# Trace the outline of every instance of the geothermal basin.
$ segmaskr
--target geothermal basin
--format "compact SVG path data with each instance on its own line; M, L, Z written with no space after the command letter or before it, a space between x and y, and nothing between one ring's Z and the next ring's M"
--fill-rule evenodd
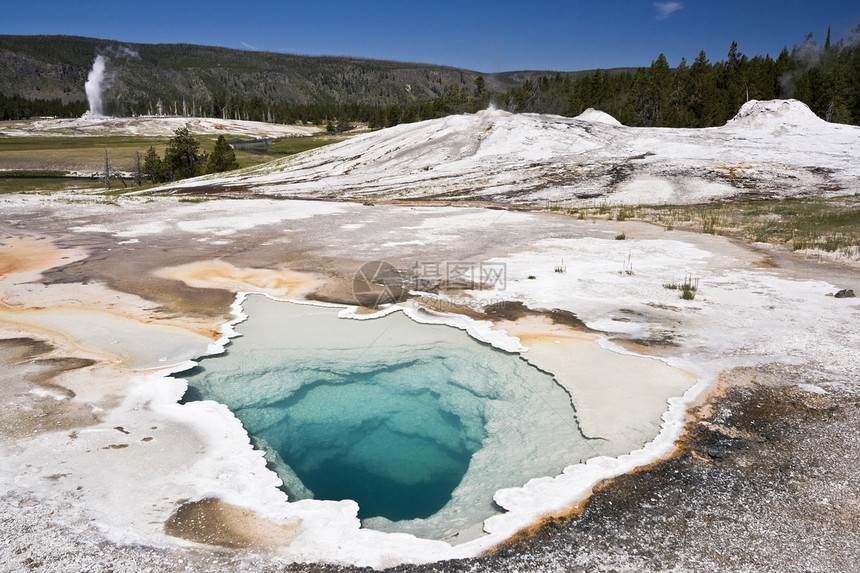
M570 356L582 369L554 363L563 380L529 362L526 354L501 350L447 324L420 324L422 313L406 308L416 320L397 310L364 321L345 308L292 303L252 294L241 303L246 318L224 353L202 359L195 368L176 375L189 382L183 403L209 399L227 405L247 430L255 447L265 453L268 467L277 473L290 500L355 500L363 527L461 543L481 535L484 520L503 511L493 500L497 490L522 486L531 479L558 475L568 466L597 456L622 454L652 439L657 430L649 425L615 435L586 435L580 426L575 397L589 394L590 377L597 375L599 385L637 379L637 369L663 384L655 409L645 407L634 391L600 403L581 400L588 419L612 423L624 401L636 401L656 423L670 396L682 394L693 382L691 377L652 359L619 355L629 369L589 371L589 360ZM592 340L573 340L575 346L600 350ZM551 350L569 355L556 339Z
M842 373L856 372L856 307L827 294L852 286L856 272L813 264L718 237L628 222L582 221L550 214L447 207L373 206L325 202L222 200L194 203L167 198L123 201L120 207L23 195L7 201L3 261L5 361L2 480L12 532L72 524L65 535L39 549L57 555L69 544L97 538L138 559L138 550L249 556L270 551L277 562L325 562L381 567L478 556L551 515L571 515L602 481L670 456L688 420L688 409L728 367L780 361L823 360ZM506 287L421 295L374 314L348 306L357 268L381 258L404 270L421 262L473 260L507 267ZM685 301L663 285L690 271L703 280L695 301ZM464 299L502 301L518 312L484 313L454 306ZM339 301L340 307L291 303L286 301ZM622 272L632 252L635 273ZM19 346L36 355L18 360ZM370 486L385 483L382 497Z

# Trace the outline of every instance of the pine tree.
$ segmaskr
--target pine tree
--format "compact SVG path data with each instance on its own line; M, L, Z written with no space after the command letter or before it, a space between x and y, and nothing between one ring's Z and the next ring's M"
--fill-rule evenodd
M475 97L479 98L483 97L485 90L485 84L486 86L485 80L483 76L479 76L474 79L475 89Z
M174 135L169 141L165 153L163 162L166 171L172 180L182 179L199 175L203 165L203 158L199 152L199 144L190 132L186 126L175 130Z
M150 147L144 158L142 169L142 173L154 183L162 182L166 180L163 162L156 151L154 147Z
M226 171L238 168L238 164L235 158L235 153L232 147L223 135L218 135L213 152L209 155L206 167L206 173L214 173Z
M673 75L665 55L661 53L651 66L648 72L648 88L646 92L647 107L644 114L649 118L646 124L662 126L666 124L666 113L668 109L672 92Z

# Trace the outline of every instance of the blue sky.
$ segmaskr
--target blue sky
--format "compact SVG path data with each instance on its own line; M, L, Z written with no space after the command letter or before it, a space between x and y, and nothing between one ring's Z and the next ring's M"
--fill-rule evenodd
M486 72L534 69L561 71L647 65L662 52L674 67L684 56L691 62L704 49L711 61L724 60L732 41L738 41L740 51L749 56L768 53L776 57L782 48L800 44L811 31L818 42L823 44L828 26L832 27L832 39L847 38L860 22L860 0L687 0L497 1L440 0L420 2L381 0L352 1L316 0L270 2L209 0L202 3L177 0L140 0L133 2L31 0L27 2L7 2L0 19L0 34L69 34L143 43L190 43L311 55L339 55L451 65Z

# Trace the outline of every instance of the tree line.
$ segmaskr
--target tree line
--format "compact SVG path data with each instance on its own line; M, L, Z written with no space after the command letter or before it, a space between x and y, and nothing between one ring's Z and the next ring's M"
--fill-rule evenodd
M201 153L199 143L186 127L175 130L174 135L169 141L163 157L158 154L154 147L150 147L144 156L142 165L139 170L142 175L154 183L168 182L200 175L231 170L238 168L234 150L223 135L219 135L212 153Z
M806 103L818 116L828 121L860 125L860 44L831 42L829 30L824 46L817 45L810 34L803 43L790 50L784 48L775 60L770 55L749 57L740 51L736 42L731 44L725 60L712 62L702 50L691 64L684 59L673 69L662 53L649 66L628 70L599 70L586 74L558 74L525 80L522 85L501 93L489 92L482 76L476 78L471 89L459 83L449 84L441 96L420 102L384 106L327 103L297 104L290 102L267 103L261 98L246 100L239 95L226 99L221 109L230 117L287 123L303 122L316 124L362 122L374 129L461 113L474 113L492 103L501 109L517 113L547 113L573 117L590 108L602 110L629 126L704 127L724 125L749 98L760 100L794 98Z
M674 70L661 53L650 67L616 73L601 71L575 78L559 75L524 81L522 86L510 90L501 97L500 107L516 112L550 113L574 117L588 108L603 110L628 126L702 127L722 125L734 116L743 103L751 99L761 100L795 98L805 103L820 117L828 121L860 125L860 44L831 43L829 30L824 46L818 46L809 35L805 42L791 50L783 49L776 59L766 56L748 57L740 52L736 42L732 43L725 60L711 63L703 50L690 65L684 58Z
M80 117L88 109L87 101L75 101L64 103L59 98L47 99L29 99L19 96L7 96L0 92L0 121L27 119L33 117L56 117L65 118Z
M503 92L490 92L482 75L469 82L463 78L448 84L439 96L409 103L381 105L368 101L361 102L315 101L301 103L285 99L268 99L259 95L247 96L240 91L215 90L205 104L195 101L116 103L109 111L118 115L158 113L206 116L289 124L300 123L341 126L359 122L378 128L461 113L472 113L493 104L511 112L550 113L573 117L588 108L599 109L632 126L701 127L721 125L733 117L747 99L795 98L805 103L819 116L829 121L860 125L860 43L831 42L829 30L824 45L817 45L810 34L802 44L791 49L783 49L775 60L770 55L749 57L739 50L737 43L732 43L724 60L711 62L703 50L691 64L685 58L673 69L664 55L660 54L649 67L625 70L601 70L584 74L554 74L526 80L520 85ZM84 102L63 103L58 100L26 100L18 96L6 97L0 94L0 119L19 119L32 116L72 117L81 115L87 109ZM854 34L860 37L860 25Z
M483 76L478 76L474 81L475 87L471 90L457 84L449 84L442 96L423 102L406 105L396 105L375 109L366 120L370 128L390 127L402 123L408 123L430 119L434 119L460 113L473 113L486 108L490 105L492 95L485 88L485 82Z

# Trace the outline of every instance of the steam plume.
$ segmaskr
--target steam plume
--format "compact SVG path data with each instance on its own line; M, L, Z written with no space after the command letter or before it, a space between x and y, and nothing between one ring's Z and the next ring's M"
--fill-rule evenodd
M107 58L99 54L95 59L91 70L85 83L85 90L88 100L89 110L92 114L102 116L104 111L102 96L104 87Z
M797 69L782 74L778 79L782 90L781 97L793 97L795 94L796 86L795 79L801 74L806 72L819 64L822 56L822 49L812 38L812 34L809 34L800 46L795 46L792 53L797 63Z

